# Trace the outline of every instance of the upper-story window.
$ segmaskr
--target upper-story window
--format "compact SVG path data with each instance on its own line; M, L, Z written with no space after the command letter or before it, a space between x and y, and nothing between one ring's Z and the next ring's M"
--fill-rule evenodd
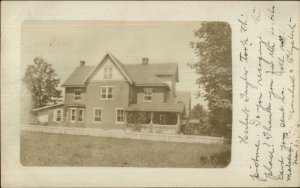
M104 70L104 79L112 79L112 67L105 67Z
M152 88L145 88L144 91L144 101L152 101L152 90L153 92Z
M100 88L101 92L100 95L100 99L112 99L113 97L113 87L111 86L104 86L106 87L102 87Z
M81 89L75 89L74 92L74 101L80 101L81 99Z

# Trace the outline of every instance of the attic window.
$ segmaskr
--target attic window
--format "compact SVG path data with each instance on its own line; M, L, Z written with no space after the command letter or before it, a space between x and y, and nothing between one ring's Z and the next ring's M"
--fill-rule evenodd
M112 67L105 67L104 70L104 79L112 79Z
M153 92L152 88L145 88L144 91L144 101L152 101L152 90Z

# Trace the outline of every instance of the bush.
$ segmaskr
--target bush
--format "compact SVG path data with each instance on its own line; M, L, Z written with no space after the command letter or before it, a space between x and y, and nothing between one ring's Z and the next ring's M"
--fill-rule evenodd
M133 124L131 127L133 131L137 131L140 132L142 128L142 125L140 124Z
M188 122L180 127L180 132L187 135L196 135L211 136L215 136L222 137L230 139L231 137L231 126L229 126L226 124L225 123L216 125L211 124L210 121L200 121L200 123L198 124L192 124L188 123Z
M188 124L183 125L181 129L181 131L183 134L192 135L200 135L213 136L215 135L215 131L211 125L207 123L192 124L186 123Z

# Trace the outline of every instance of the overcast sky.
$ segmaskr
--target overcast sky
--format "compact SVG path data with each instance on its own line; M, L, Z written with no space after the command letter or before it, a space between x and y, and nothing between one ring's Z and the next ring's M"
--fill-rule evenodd
M198 76L186 64L190 62L194 62L198 59L189 44L194 39L193 31L199 28L201 22L111 22L89 21L43 21L23 22L22 33L22 64L23 74L27 65L32 64L35 57L43 57L47 62L52 64L61 80L61 85L79 64L80 60L86 61L86 65L95 65L100 62L106 53L110 52L124 64L141 63L141 57L149 57L149 63L177 62L179 66L179 82L176 86L177 90L191 91L192 95L192 104L204 103L203 99L196 99L193 94L199 87L194 83Z

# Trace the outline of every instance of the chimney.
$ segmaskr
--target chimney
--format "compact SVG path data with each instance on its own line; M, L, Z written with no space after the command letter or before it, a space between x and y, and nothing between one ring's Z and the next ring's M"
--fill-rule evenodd
M85 61L81 60L80 62L80 66L83 67L85 65Z
M150 58L145 57L143 58L142 59L142 65L148 65L149 59Z

